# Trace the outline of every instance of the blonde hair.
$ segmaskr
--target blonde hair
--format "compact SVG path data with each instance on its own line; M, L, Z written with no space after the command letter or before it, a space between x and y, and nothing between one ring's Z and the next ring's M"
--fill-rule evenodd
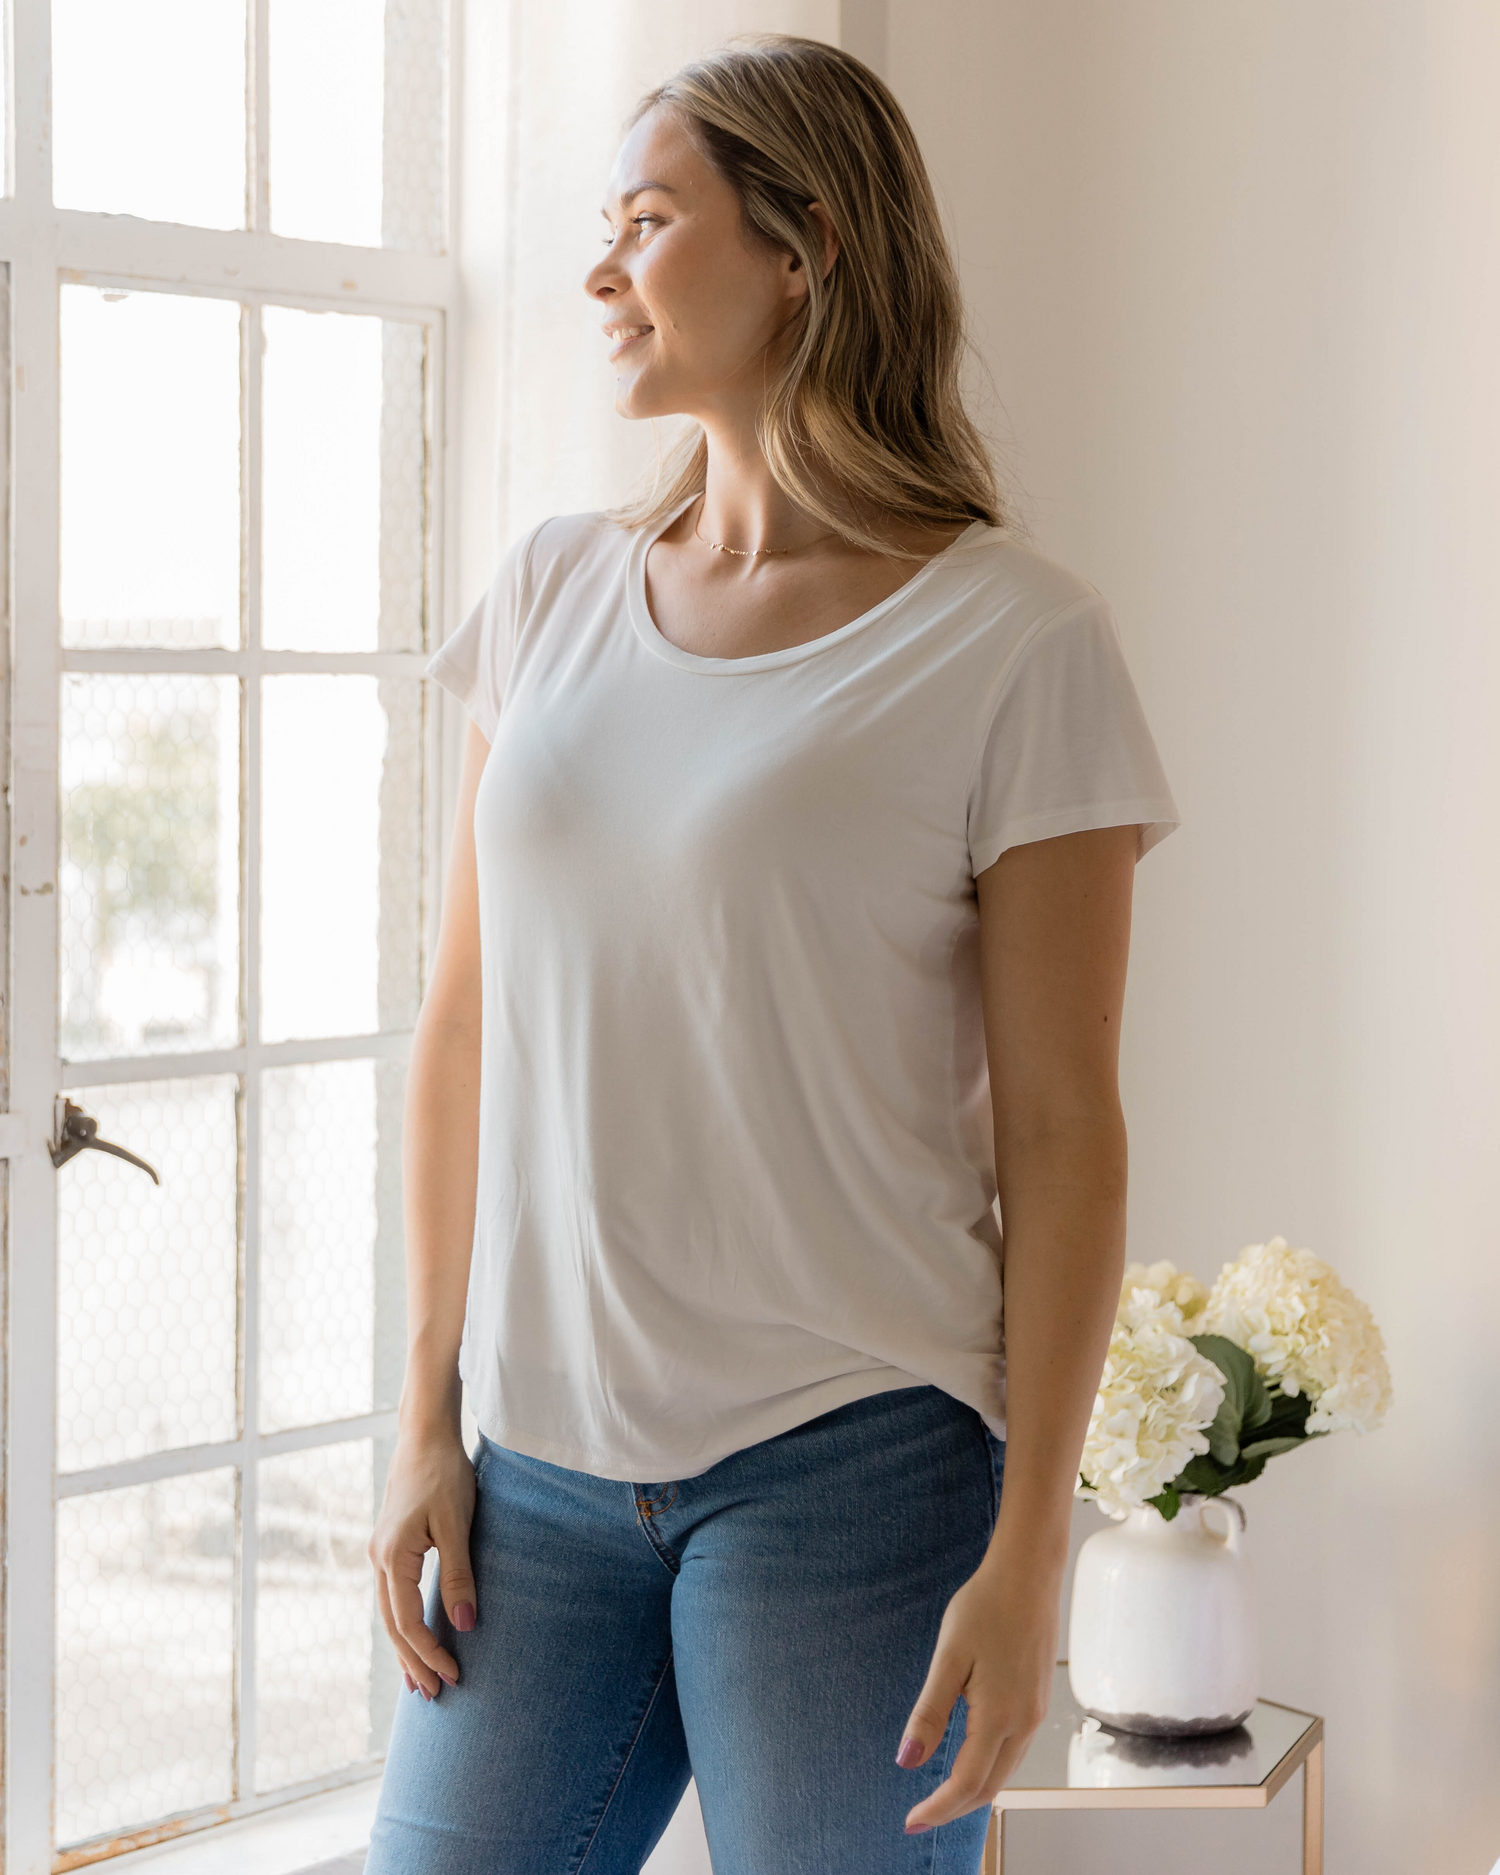
M658 105L675 109L738 197L745 234L797 255L807 275L809 293L797 315L787 356L770 381L758 423L758 437L777 485L807 513L854 545L899 557L915 557L878 530L882 524L928 525L981 519L993 526L1011 525L983 439L964 408L958 376L965 343L958 277L922 156L905 115L887 86L858 59L833 46L789 34L745 35L683 69L641 98L625 129ZM707 438L695 424L660 462L651 485L608 517L629 529L658 521L706 486ZM839 255L825 280L822 232L807 208L821 202L839 237Z

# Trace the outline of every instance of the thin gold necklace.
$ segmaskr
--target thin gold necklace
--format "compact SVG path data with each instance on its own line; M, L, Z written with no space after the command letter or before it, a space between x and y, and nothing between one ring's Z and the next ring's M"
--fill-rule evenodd
M757 555L769 555L784 556L804 549L825 539L834 537L832 531L803 544L799 547L779 548L761 547L753 549L736 549L721 542L706 540L698 530L698 522L696 517L693 530L695 538L714 551L724 552L736 557L753 557Z

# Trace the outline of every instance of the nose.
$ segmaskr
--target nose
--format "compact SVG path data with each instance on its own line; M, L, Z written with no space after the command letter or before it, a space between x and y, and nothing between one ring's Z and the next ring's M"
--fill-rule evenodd
M590 269L583 283L584 290L591 297L604 301L619 291L624 283L623 272L613 258L613 242L610 247L598 263Z

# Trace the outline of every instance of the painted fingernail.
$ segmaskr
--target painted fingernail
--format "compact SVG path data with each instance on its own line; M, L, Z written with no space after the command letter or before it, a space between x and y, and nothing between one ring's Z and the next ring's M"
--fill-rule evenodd
M905 1827L905 1832L908 1836L924 1833L932 1826L926 1825L917 1825L907 1824Z
M416 1683L410 1675L403 1670L403 1677L408 1693L417 1691Z
M476 1611L472 1604L465 1602L456 1606L453 1613L454 1626L460 1632L470 1632L476 1625Z
M451 1676L439 1670L439 1676L449 1687L456 1687L457 1683L456 1677Z
M418 1689L426 1702L430 1703L434 1696L426 1690L425 1685L419 1684Z
M919 1762L922 1754L922 1748L919 1741L911 1737L905 1737L896 1755L896 1763L902 1768L911 1768Z

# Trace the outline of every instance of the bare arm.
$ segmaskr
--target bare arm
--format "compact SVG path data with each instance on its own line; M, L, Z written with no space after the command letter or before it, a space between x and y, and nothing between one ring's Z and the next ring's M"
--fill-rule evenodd
M907 1727L909 1763L922 1763L939 1743L958 1694L968 1702L967 1735L949 1778L908 1816L908 1830L940 1824L989 1803L1011 1775L1046 1711L1056 1653L1058 1608L1079 1459L1111 1332L1124 1260L1127 1145L1117 1081L1119 1033L1126 975L1137 829L1128 826L1075 833L1010 849L978 879L985 1030L994 1110L996 1161L1004 1236L1007 1433L1004 1481L996 1529L981 1568L949 1603L927 1681Z
M438 1547L443 1604L457 1628L473 1626L476 1599L467 1546L474 1499L473 1471L461 1441L458 1357L466 1303L477 1189L481 995L479 918L473 831L473 801L490 745L471 723L464 754L434 966L415 1028L408 1072L402 1138L408 1325L408 1349L397 1440L370 1548L382 1617L411 1687L430 1697L457 1678L457 1663L423 1622L419 1583L426 1551Z

